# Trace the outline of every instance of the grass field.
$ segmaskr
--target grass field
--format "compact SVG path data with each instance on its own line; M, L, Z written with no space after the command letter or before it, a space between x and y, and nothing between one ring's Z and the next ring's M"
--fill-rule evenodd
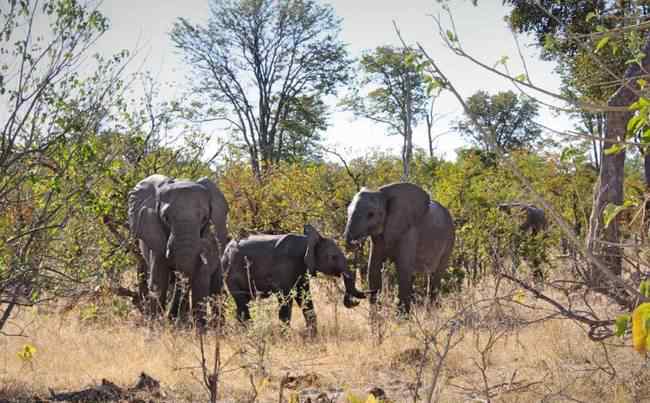
M437 380L432 396L440 402L478 401L527 402L545 401L622 402L650 401L650 380L646 359L632 350L629 339L610 338L604 343L589 341L584 328L574 322L560 318L547 318L553 311L510 285L488 278L461 293L445 296L437 309L418 308L412 321L397 320L388 306L375 314L371 327L367 301L352 310L341 307L339 294L330 283L318 282L314 296L319 322L318 336L311 338L307 335L301 313L295 306L291 328L283 332L277 318L275 300L268 300L255 306L256 319L246 331L229 318L225 336L221 339L219 401L243 401L278 402L282 382L285 402L295 393L301 400L346 402L351 395L366 396L371 388L381 388L390 402L426 401L436 372ZM160 381L163 390L155 401L207 401L208 395L202 381L200 345L194 331L168 325L145 325L138 314L119 310L106 299L98 299L93 306L89 301L65 313L57 306L22 310L6 332L23 331L23 336L0 337L0 400L49 396L49 388L57 392L80 389L99 383L103 377L121 386L131 386L143 371ZM216 334L209 333L205 336L209 367L212 363ZM31 359L21 359L17 354L27 343L36 349ZM590 302L593 309L603 312L614 308L597 299ZM440 360L449 339L450 344L444 359Z

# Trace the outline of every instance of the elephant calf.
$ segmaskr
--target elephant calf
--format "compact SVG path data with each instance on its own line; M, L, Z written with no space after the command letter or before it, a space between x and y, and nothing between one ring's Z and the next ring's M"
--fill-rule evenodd
M317 271L329 275L343 277L345 288L344 305L349 308L356 305L352 298L365 298L365 294L355 288L355 274L348 269L346 259L342 251L332 239L322 237L316 229L310 225L305 225L304 235L293 234L277 235L253 235L238 241L232 240L226 246L222 260L227 286L236 303L239 321L246 321L250 319L248 304L250 300L256 296L264 298L277 293L280 304L279 319L286 323L290 323L292 304L294 299L302 309L308 327L313 333L316 329L316 318L310 292L307 273L315 276Z
M503 203L498 205L499 210L510 213L513 208L521 211L525 213L525 219L520 226L520 231L525 232L530 231L534 236L539 232L544 231L547 227L547 222L544 210L533 205L513 202L514 203Z

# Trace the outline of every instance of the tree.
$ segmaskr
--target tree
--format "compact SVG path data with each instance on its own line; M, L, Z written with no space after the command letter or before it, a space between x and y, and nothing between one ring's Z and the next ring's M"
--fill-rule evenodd
M0 105L0 212L0 331L7 322L16 306L35 304L47 297L66 295L77 277L65 275L53 267L57 261L69 262L60 253L60 232L76 211L78 203L93 185L93 177L88 177L81 183L69 183L70 176L83 171L95 154L92 137L104 121L123 85L119 78L128 54L124 51L106 59L96 55L93 64L88 58L88 49L108 28L108 20L90 4L74 0L26 1L11 1L0 9ZM90 72L86 77L81 71Z
M540 143L541 130L534 120L538 113L538 107L535 101L525 96L518 96L512 91L501 92L491 96L486 91L479 91L467 99L468 110L465 115L471 114L478 121L480 125L493 135L495 144L507 152L517 149L531 149ZM484 138L469 116L456 123L456 129L460 134L485 151L491 152L493 143Z
M429 100L423 75L413 61L421 56L409 49L389 46L381 46L363 55L360 61L361 76L359 82L355 83L352 93L343 100L342 105L356 115L387 126L389 134L396 134L403 137L402 158L403 170L402 179L407 181L413 150L413 129L417 124L419 120L426 119L428 111L427 105ZM361 93L364 89L368 91L365 95Z
M178 19L172 30L171 39L193 71L193 86L196 93L203 97L209 118L223 120L229 123L249 154L252 168L258 179L264 170L280 161L288 153L286 148L295 142L297 136L304 136L300 141L315 142L319 138L313 134L324 126L324 120L312 118L322 111L321 96L335 93L338 85L348 79L350 62L344 45L339 39L340 21L334 14L332 7L320 4L314 0L211 0L209 20L206 26L194 24L183 18ZM310 116L310 120L294 119L299 115Z
M609 225L603 225L603 214L609 206L622 206L624 198L624 179L625 147L617 143L630 137L627 123L635 114L625 110L638 100L644 85L637 82L650 67L647 53L650 49L650 38L641 23L647 19L650 9L646 2L619 2L615 4L605 1L584 2L575 0L562 2L550 0L532 3L519 0L508 0L504 2L514 6L509 19L511 26L521 32L534 33L544 58L557 61L566 67L559 69L566 90L572 91L572 98L603 104L601 112L606 122L604 131L601 125L594 125L602 130L596 133L603 143L599 178L594 189L594 200L587 244L588 250L600 256L614 274L621 274L623 250L619 243L620 233L616 220ZM639 149L644 155L645 165L650 172L650 153L643 141ZM607 287L601 280L598 270L592 270L591 285ZM650 174L646 173L646 187L650 189ZM601 148L594 144L594 150ZM590 119L594 116L585 114Z
M532 33L544 59L557 62L556 72L561 76L562 84L561 94L572 104L576 104L580 101L588 101L605 105L609 99L623 82L622 78L627 67L632 62L638 62L642 59L643 29L636 29L631 25L644 20L650 11L650 7L642 2L619 2L615 5L603 0L591 1L572 0L568 1L543 0L538 2L532 2L521 0L504 0L505 4L514 6L507 20L512 28L519 32ZM605 114L601 111L591 111L581 110L571 114L580 122L578 130L590 137L593 159L596 166L600 166L600 153L603 146L601 139L605 134Z

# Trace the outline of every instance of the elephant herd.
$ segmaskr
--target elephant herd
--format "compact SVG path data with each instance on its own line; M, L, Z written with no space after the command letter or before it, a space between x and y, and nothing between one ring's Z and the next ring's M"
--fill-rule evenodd
M427 273L430 277L430 297L434 299L444 273L448 267L455 240L455 231L452 217L446 208L433 200L418 186L408 183L387 184L374 191L364 188L355 195L348 207L344 237L347 246L351 247L368 237L372 240L368 265L368 291L361 292L355 286L355 272L349 269L344 253L334 240L323 236L311 224L304 224L304 234L287 234L279 235L257 234L241 239L229 240L227 230L228 204L223 194L211 180L204 178L194 181L179 180L160 175L151 175L138 183L129 193L128 214L130 231L139 242L139 247L147 267L148 308L154 317L165 310L168 288L174 272L180 273L189 279L193 317L201 328L206 324L206 302L208 298L222 294L224 281L236 305L238 319L243 322L250 318L248 304L252 298L277 295L280 305L279 318L286 323L290 322L293 300L301 307L308 327L315 331L316 318L309 288L309 278L318 272L343 279L345 287L344 305L351 308L359 303L355 300L369 296L370 303L376 303L378 293L382 287L382 265L387 260L393 261L397 268L399 307L403 313L410 311L414 273Z

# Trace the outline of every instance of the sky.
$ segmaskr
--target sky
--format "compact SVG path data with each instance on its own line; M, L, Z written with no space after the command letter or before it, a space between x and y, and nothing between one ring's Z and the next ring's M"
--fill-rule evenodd
M516 90L511 83L455 55L445 47L438 35L432 15L446 15L436 0L387 1L383 0L331 0L323 2L331 4L336 14L342 18L341 40L346 43L352 56L358 56L365 50L386 44L399 45L399 40L393 28L393 20L397 23L405 40L410 43L420 42L465 98L481 89L491 93L511 89ZM193 22L206 22L208 14L208 0L105 0L99 8L110 18L111 28L96 45L96 51L107 54L123 48L138 51L127 72L150 71L158 80L172 84L160 94L164 97L173 97L181 94L189 81L188 68L184 66L168 35L176 18L183 17ZM452 0L448 2L453 15L459 38L465 50L478 59L492 65L503 56L508 56L511 72L516 75L524 72L513 36L503 19L509 10L496 0L480 1L476 7L468 0ZM355 119L351 113L335 111L330 118L330 124L324 136L328 147L335 148L346 157L360 156L372 149L400 154L401 137L385 135L385 127L362 119ZM464 144L459 136L449 130L450 124L462 115L460 104L449 94L443 94L436 104L437 113L444 116L433 133L441 135L434 146L436 154L447 159L454 158L455 150ZM553 71L554 64L540 60L538 52L527 37L519 37L521 47L533 84L554 91L560 86L559 78ZM543 110L539 120L544 124L560 130L570 126L568 120ZM414 130L415 146L428 147L424 124ZM214 130L213 136L223 135L218 130ZM329 99L330 104L335 104L336 99Z

